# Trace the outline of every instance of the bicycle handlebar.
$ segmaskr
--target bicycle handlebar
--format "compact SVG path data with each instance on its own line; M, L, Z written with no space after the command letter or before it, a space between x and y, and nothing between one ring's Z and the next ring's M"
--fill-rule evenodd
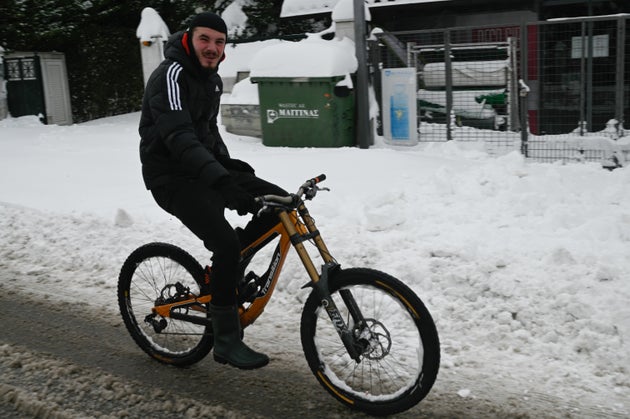
M325 173L318 176L308 180L301 185L297 192L297 193L286 196L274 195L265 195L255 198L258 203L262 204L263 208L260 210L263 211L274 204L281 206L285 206L293 208L296 208L303 195L306 195L307 199L312 199L318 190L329 190L326 188L319 188L315 186L326 179Z
M324 174L322 174L318 176L309 180L303 185L302 186L309 184L310 186L314 186L314 185L323 181L326 180L326 175Z

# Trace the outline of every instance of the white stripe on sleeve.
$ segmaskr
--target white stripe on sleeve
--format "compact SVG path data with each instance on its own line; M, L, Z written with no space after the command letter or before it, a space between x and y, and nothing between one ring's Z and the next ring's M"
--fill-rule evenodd
M177 80L182 69L181 65L175 62L170 65L167 71L167 90L170 108L172 110L182 110L180 92L179 86Z

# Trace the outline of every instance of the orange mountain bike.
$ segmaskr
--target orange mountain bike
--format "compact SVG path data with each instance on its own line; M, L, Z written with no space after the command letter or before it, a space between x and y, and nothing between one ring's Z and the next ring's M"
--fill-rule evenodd
M253 323L262 313L272 295L290 247L295 249L310 278L303 288L311 288L301 315L301 338L304 354L311 370L323 387L340 402L352 408L374 415L388 415L406 410L416 405L428 394L436 379L440 358L439 339L433 319L420 298L405 284L389 275L372 269L358 268L343 269L330 253L305 205L305 201L315 198L325 175L304 182L296 193L286 197L269 195L258 198L264 211L275 211L281 221L242 251L243 266L247 265L255 254L270 243L277 243L266 272L259 277L250 272L239 285L239 296L241 323L243 328ZM159 361L179 366L190 365L204 358L213 348L213 335L208 305L212 297L199 292L207 281L207 271L189 253L169 243L150 243L135 249L123 264L119 277L118 288L119 307L126 327L137 344L149 355ZM309 241L317 249L323 261L321 271L317 269L305 246Z

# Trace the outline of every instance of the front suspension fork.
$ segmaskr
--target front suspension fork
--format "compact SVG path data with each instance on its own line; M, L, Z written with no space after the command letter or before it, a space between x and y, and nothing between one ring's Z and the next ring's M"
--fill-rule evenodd
M328 262L322 268L322 273L319 279L316 283L309 283L308 286L312 286L319 297L322 306L326 311L331 321L350 357L358 363L361 361L361 356L367 347L368 342L355 336L353 330L362 330L365 323L363 316L350 291L346 290L340 290L339 292L351 316L354 323L354 327L350 328L343 318L331 296L328 285L330 273L331 273L341 268L337 263Z
M351 330L343 318L330 294L328 282L331 273L340 269L340 265L336 262L329 252L315 225L314 221L303 203L297 207L298 211L305 223L298 232L296 214L290 215L286 212L279 213L279 217L290 237L292 243L308 273L312 281L303 287L312 287L317 294L322 306L326 311L335 329L352 359L359 363L362 356L369 342L354 335L353 330L363 330L366 323L360 310L350 291L346 290L339 290L340 294L353 320L355 327ZM321 275L319 275L308 253L303 246L303 241L312 238L325 263L322 267Z

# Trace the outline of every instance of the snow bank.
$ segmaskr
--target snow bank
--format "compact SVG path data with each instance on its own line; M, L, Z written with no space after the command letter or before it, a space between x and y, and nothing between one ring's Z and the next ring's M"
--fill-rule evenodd
M600 415L630 416L630 306L630 167L607 172L598 164L536 164L515 153L492 159L478 149L469 150L454 142L389 150L380 143L368 150L351 148L325 149L266 148L257 139L222 133L233 156L251 162L259 175L293 191L306 178L326 172L331 192L322 193L309 205L327 245L344 267L362 266L380 269L400 278L418 293L435 318L442 343L442 365L435 392L455 387L467 397L493 397L494 390L504 387L523 398L540 393L565 401L567 416L582 404ZM210 260L200 241L157 206L142 184L138 159L137 113L68 127L42 125L30 118L9 119L0 123L0 259L3 272L12 279L11 289L66 301L83 298L116 316L116 277L125 258L135 247L150 241L168 241L185 248L205 264ZM297 363L302 355L295 328L307 291L301 289L306 276L295 254L291 253L270 306L250 334L260 337L261 351L284 341L287 356ZM228 217L236 225L243 225L248 219L229 212ZM526 400L518 412L527 414ZM261 270L255 259L252 269Z

